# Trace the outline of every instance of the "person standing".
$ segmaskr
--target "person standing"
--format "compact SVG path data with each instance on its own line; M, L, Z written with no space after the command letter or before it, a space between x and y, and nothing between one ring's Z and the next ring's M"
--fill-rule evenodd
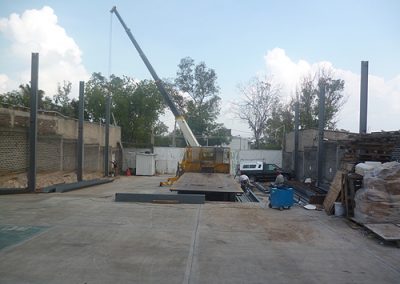
M284 177L280 171L277 172L278 174L276 178L274 183L275 185L275 186L279 187L283 187L285 182L285 178Z
M249 180L248 176L243 174L239 177L239 181L242 189L244 192L247 192L247 188L249 184Z

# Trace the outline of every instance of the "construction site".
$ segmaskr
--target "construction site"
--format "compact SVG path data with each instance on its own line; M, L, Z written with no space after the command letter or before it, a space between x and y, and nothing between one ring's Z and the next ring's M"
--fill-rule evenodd
M0 252L0 283L398 283L400 278L400 131L367 132L368 102L368 61L361 61L360 101L358 133L324 129L325 93L319 92L318 129L300 129L298 102L294 114L295 129L284 135L281 149L252 149L240 138L239 145L202 146L192 131L181 109L177 107L165 83L161 80L116 8L112 7L111 14L116 17L151 75L165 104L172 113L186 143L186 147L169 146L131 147L124 145L120 125L111 122L111 97L105 93L105 121L98 123L85 119L85 82L79 82L78 119L65 116L57 112L40 109L38 105L39 53L31 53L30 108L0 104ZM281 175L284 183L277 180Z

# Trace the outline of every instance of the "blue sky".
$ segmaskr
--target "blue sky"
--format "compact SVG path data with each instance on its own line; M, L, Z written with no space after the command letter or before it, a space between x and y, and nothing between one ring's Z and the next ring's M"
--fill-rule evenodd
M380 102L385 94L378 93L382 88L392 93L387 101L400 96L400 51L400 16L400 1L217 1L73 1L10 1L0 0L0 19L7 20L13 12L21 16L27 10L39 10L46 6L50 6L57 17L57 25L63 28L68 38L72 38L80 52L79 74L98 72L108 75L109 50L110 8L115 5L161 78L174 78L179 60L187 55L216 70L223 100L223 105L221 121L236 121L235 126L243 131L249 131L228 113L231 103L241 99L236 86L261 73L275 76L280 84L284 84L288 74L297 73L300 61L313 66L327 61L345 80L349 80L348 104L352 104L339 121L339 127L356 131L358 126L358 116L351 119L358 107L356 101L356 87L359 82L360 60L370 61L370 75L376 76L371 81L370 95ZM120 75L127 75L142 79L151 77L115 17L113 21L111 72ZM8 80L0 91L11 88L17 83L20 74L30 66L26 57L16 55L12 50L15 39L10 25L0 30L0 74L5 74ZM387 125L379 118L382 110L370 109L371 130L390 129L399 129L398 124ZM393 120L400 109L400 98L393 110ZM289 89L284 90L283 96L289 96ZM52 59L42 58L45 65ZM50 95L52 90L45 90ZM50 68L54 74L55 67Z

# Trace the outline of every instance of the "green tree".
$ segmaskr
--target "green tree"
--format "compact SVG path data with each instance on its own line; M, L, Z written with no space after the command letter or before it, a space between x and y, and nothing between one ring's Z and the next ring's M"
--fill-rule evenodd
M91 79L86 83L85 92L86 108L88 117L94 121L104 121L105 115L105 110L106 96L109 94L112 98L111 110L118 124L123 129L121 134L123 142L128 142L147 147L150 143L152 134L159 135L165 132L165 125L159 121L159 117L164 111L165 107L163 99L159 93L154 81L145 80L137 82L131 78L124 76L122 78L112 75L109 81L99 73L93 73Z
M15 106L20 106L29 108L30 106L30 102L31 86L28 84L20 84L18 90L14 90L1 95L2 97L2 102L5 104ZM45 92L44 91L39 89L38 92L38 108L41 109L50 109L52 105L51 99L48 98L44 96Z
M309 75L303 78L298 94L299 98L300 116L300 125L302 129L313 128L318 128L318 116L319 108L318 106L320 90L325 90L325 114L324 129L336 129L337 116L346 101L343 91L345 82L342 79L334 78L333 72L329 69L319 69L313 76Z
M237 114L239 118L247 122L251 130L252 130L255 141L255 148L259 149L263 141L262 139L267 126L268 120L272 118L273 111L277 108L279 101L279 88L273 84L271 80L267 79L263 80L257 77L252 79L245 85L240 85L239 90L243 97L244 97L243 102L239 103L238 108L238 112Z
M106 97L109 93L108 87L108 83L105 77L100 74L102 73L98 73L94 72L91 77L85 84L85 119L88 119L92 121L104 121L105 117L105 113Z
M21 101L23 105L23 106L27 107L31 107L30 106L31 86L28 84L23 84L19 85L21 97ZM51 107L51 99L46 99L44 90L39 89L37 94L38 96L38 108L41 109L47 109L44 107Z
M266 127L264 131L264 138L266 145L270 144L279 146L283 145L283 141L285 133L291 132L294 128L294 114L295 100L293 97L288 103L284 103L278 102L272 106L271 117L267 120Z
M185 112L187 121L191 129L195 136L199 137L199 143L205 145L208 139L201 139L201 137L207 137L211 136L221 138L211 140L216 145L228 142L230 138L227 130L223 125L216 122L220 111L220 105L219 88L217 84L217 75L214 69L208 68L204 62L200 62L197 66L192 58L188 57L181 59L178 67L177 76L175 80L175 84L179 91L190 96L187 98L179 94L174 94L175 103Z
M63 84L58 83L57 89L57 93L53 96L54 104L54 108L63 115L77 118L78 116L79 100L71 99L69 97L72 87L72 83L68 81L63 81Z

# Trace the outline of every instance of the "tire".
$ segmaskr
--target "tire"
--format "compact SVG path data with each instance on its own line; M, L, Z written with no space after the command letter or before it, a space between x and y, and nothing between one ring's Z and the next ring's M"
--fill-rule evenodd
M284 208L282 206L278 208L280 209L278 210L283 211Z

